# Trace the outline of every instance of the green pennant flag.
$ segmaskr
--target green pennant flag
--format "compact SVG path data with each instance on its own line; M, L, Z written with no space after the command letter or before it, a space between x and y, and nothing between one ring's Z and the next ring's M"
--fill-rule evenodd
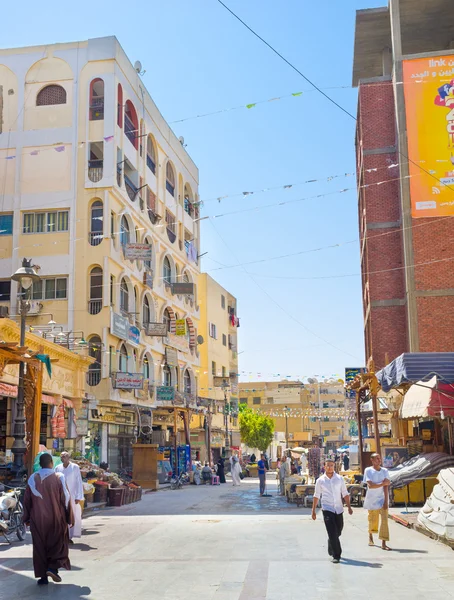
M248 109L250 109L256 106L256 103L250 103L252 104L247 104L246 107Z
M293 98L294 97L300 96L304 93L302 92L298 92L296 93L292 93Z

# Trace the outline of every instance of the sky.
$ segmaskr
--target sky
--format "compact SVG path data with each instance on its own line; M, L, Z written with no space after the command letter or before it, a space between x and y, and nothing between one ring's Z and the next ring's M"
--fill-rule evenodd
M136 0L128 3L112 0L67 2L44 0L38 3L27 0L8 4L9 27L3 28L0 44L3 48L76 41L115 34L132 62L139 59L146 71L142 79L157 105L178 136L183 136L189 153L200 170L200 197L203 202L201 236L202 268L238 298L239 334L239 371L243 381L342 376L345 368L364 365L364 352L355 168L355 121L323 97L222 7L217 0ZM386 0L325 0L324 4L298 0L224 0L227 5L319 87L355 116L358 95L351 85L356 10L386 5ZM269 190L243 196L246 191ZM190 118L218 111L216 115Z

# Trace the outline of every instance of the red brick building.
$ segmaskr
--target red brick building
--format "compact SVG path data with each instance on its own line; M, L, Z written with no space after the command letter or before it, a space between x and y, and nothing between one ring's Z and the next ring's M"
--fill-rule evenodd
M373 357L379 369L403 352L454 351L454 215L435 217L415 218L412 206L409 153L407 143L407 126L403 77L403 62L417 58L444 56L454 59L454 12L451 0L389 0L389 7L357 11L356 22L353 85L358 87L358 99L356 144L358 183L358 199L366 358ZM454 202L454 190L444 190Z

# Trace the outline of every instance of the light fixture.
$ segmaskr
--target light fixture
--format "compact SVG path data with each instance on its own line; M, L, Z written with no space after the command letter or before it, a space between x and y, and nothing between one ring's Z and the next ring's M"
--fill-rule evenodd
M86 340L85 340L83 336L82 338L78 343L79 346L83 346L84 347L88 346L88 344Z
M53 320L53 318L51 318L51 319L48 323L48 325L55 325L56 323L57 322Z
M19 283L24 290L28 290L32 286L33 282L37 282L41 279L31 264L32 259L23 258L22 262L22 266L11 276L11 279Z

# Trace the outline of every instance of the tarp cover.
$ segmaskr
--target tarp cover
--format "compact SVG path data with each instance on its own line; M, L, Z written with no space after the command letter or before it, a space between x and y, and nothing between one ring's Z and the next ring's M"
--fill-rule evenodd
M419 513L418 518L419 525L450 544L454 547L454 468L442 470L438 476L439 483L434 487L432 493Z
M389 474L392 488L401 488L417 480L438 475L441 470L447 468L454 468L454 457L445 453L434 452L421 454L410 459L401 465L389 470Z
M414 383L422 380L426 381L436 374L438 378L446 383L454 383L454 353L404 353L398 357L377 373L376 375L383 391L388 393L392 388L405 383Z

